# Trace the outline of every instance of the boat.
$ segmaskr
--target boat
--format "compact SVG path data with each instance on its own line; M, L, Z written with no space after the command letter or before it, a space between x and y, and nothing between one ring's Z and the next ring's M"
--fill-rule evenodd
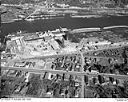
M30 21L30 22L35 20L32 18L27 19L29 18L25 19L26 21Z

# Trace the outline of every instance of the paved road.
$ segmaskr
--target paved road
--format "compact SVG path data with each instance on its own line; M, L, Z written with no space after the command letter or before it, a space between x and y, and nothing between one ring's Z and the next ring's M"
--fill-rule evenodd
M128 80L128 75L117 75L113 74L101 73L94 73L80 72L65 71L61 70L50 70L44 69L46 70L37 68L31 68L17 67L5 67L1 66L1 70L10 70L8 69L13 70L19 70L33 73L41 74L45 72L48 72L56 74L64 74L62 73L66 74L75 75L82 76L87 75L91 77L94 76L95 77L99 75L101 75L107 77L113 77L117 79L119 79Z
M81 91L81 97L84 98L85 92L85 85L84 76L81 76L81 86L82 84ZM85 63L83 53L80 52L81 57L82 61L82 62L80 70L82 72L84 72L84 67Z

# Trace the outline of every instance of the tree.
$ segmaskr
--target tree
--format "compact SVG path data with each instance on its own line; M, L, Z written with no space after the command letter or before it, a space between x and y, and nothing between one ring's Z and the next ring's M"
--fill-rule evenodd
M128 81L124 81L124 83L123 84L125 89L124 89L128 99Z

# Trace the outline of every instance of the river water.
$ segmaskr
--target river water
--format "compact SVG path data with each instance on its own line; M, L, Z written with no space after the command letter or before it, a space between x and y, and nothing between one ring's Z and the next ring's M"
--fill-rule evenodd
M29 32L34 32L41 31L54 30L58 28L63 27L71 29L80 28L97 27L113 26L120 25L127 25L128 27L128 16L110 16L112 17L105 16L107 17L93 18L71 18L69 17L61 18L46 20L36 20L31 22L27 21L17 21L10 23L5 23L1 25L1 35L2 33L1 37L2 37L10 33L16 32L20 30L26 31Z

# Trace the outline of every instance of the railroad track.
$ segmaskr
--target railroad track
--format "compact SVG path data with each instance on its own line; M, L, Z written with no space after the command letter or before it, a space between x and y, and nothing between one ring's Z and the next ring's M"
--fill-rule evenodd
M101 55L95 55L93 53L96 52L102 51L100 52L109 50L120 49L118 48L122 49L121 48L123 49L125 47L127 48L128 46L126 45L127 46L118 47L111 48L103 49L99 49L95 50L85 51L82 52L85 58L86 57L99 58L122 58L119 56L110 56L112 55L104 56L103 54ZM56 58L66 56L74 56L79 55L80 57L80 53L79 52L81 51L77 51L75 52L71 54L72 53L68 54L60 54L56 55L44 56L34 57L23 59L24 60L37 59L43 59L52 58ZM86 54L88 53L92 53L92 54L93 55Z
M84 56L84 57L97 58L121 58L121 56L111 55L110 54L111 52L109 50L124 49L124 48L128 49L128 47L126 44L125 46L117 47L109 48L105 49L107 48L92 50L88 51L84 51L82 52ZM80 57L80 53L79 52L81 51L76 51L76 52L68 54L62 54L64 53L56 55L41 56L32 57L26 58L22 58L22 56L23 55L17 55L20 56L21 58L21 59L16 59L19 60L26 60L24 61L28 60L31 61L29 60L39 59L37 60L41 59L44 60L42 59L53 58L57 58L65 56L74 56L79 55ZM98 55L95 55L93 54L98 52L102 53ZM5 55L15 55L17 54L2 54ZM106 52L105 55L103 51L106 51L107 53L107 54L106 56ZM110 52L107 52L108 50Z

